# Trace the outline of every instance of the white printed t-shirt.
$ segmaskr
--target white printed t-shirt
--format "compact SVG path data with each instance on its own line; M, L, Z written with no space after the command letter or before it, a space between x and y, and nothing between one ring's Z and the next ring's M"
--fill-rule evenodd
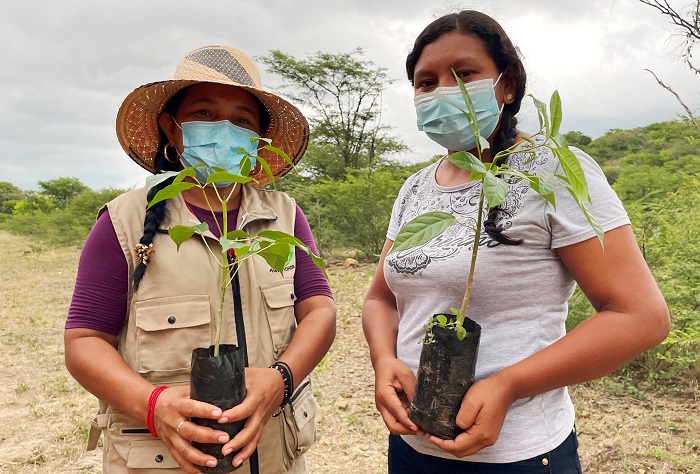
M557 255L556 249L596 237L595 233L566 189L556 190L556 210L523 182L512 180L507 202L503 205L496 223L504 227L506 236L525 241L519 246L500 245L483 233L480 244L471 299L466 314L482 326L475 379L482 379L535 353L564 336L569 299L575 288L575 281ZM451 307L460 307L465 290L475 232L463 226L454 225L438 237L419 247L387 256L384 268L387 284L395 296L400 317L396 356L417 373L425 322L435 313L449 313ZM573 430L574 408L565 387L517 401L510 408L496 444L462 460L474 462L503 463L519 461L549 452L563 442ZM393 241L402 225L421 214L432 211L449 212L467 226L475 227L480 182L473 182L453 187L441 187L435 180L438 161L411 176L404 184L393 207L387 238ZM596 162L581 150L571 148L581 162L592 199L592 212L605 231L631 223L624 209ZM511 167L534 174L543 169L563 175L557 159L547 147L538 147L534 157L529 153L516 153L507 160ZM427 439L416 436L403 436L407 443L421 453L452 459L459 459L433 446ZM540 144L543 138L536 135L535 140Z

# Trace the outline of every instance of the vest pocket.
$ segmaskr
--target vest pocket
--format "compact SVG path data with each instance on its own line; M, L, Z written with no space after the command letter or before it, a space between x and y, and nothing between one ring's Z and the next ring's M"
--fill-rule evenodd
M282 412L283 422L283 440L285 455L285 464L288 470L297 458L301 456L312 446L316 439L316 428L315 419L320 407L313 394L310 378L306 377L299 386Z
M191 363L192 349L199 347L209 347L211 339L210 323L211 319L209 296L204 295L184 295L154 299L135 303L135 316L138 371L148 380L176 377L189 374Z
M293 279L285 279L277 281L271 282L259 285L265 302L265 310L270 328L275 359L278 359L287 347L292 338L296 324L296 320L294 310L294 304L296 300Z
M126 473L177 472L183 472L163 442L158 439L153 438L146 428L137 424L136 420L117 410L110 408L108 423L105 433L105 447L104 472Z
M180 469L177 463L170 453L166 446L160 441L154 439L148 440L133 441L129 444L129 448L127 462L127 468L132 469L139 469L138 473L142 469Z

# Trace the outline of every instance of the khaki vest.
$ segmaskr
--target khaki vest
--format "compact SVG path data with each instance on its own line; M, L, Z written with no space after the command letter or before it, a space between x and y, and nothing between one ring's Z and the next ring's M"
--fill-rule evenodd
M222 271L197 235L181 244L179 251L167 233L158 233L153 240L153 252L137 293L129 293L127 318L118 339L118 350L129 367L154 385L187 385L189 381L192 348L210 346L215 341ZM288 346L296 328L294 284L295 259L290 262L283 274L272 270L262 258L254 257L241 262L239 277L249 363L250 367L267 367L280 357ZM183 472L160 440L152 437L143 424L120 411L101 402L101 409L92 426L104 430L104 473L158 473ZM281 416L269 419L258 446L260 473L305 472L303 454L315 440L314 418L319 408L307 380L302 382ZM243 186L237 228L254 235L263 230L279 230L293 235L296 211L295 202L284 193ZM131 274L136 264L133 248L142 236L147 192L145 188L125 193L106 205ZM168 213L160 228L176 225L195 225L199 223L179 195L167 202ZM237 344L231 286L225 292L221 343ZM208 232L208 243L216 255L221 255L218 241ZM92 430L89 448L95 446L100 432ZM250 472L245 462L238 473Z

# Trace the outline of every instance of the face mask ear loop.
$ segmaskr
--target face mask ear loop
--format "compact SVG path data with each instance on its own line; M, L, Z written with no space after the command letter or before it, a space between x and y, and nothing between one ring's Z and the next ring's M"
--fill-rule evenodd
M178 124L173 115L170 115L170 116L177 127L182 131L182 128L180 124Z
M503 76L503 72L501 72L498 77L493 86L495 88L498 83L502 77Z
M494 84L494 89L502 77L503 76L503 72L501 72L498 77ZM499 116L501 115L505 105L505 102L503 102L499 110Z

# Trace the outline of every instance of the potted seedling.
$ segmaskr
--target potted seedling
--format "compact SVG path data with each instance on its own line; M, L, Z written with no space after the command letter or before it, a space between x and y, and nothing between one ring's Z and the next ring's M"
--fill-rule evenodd
M507 181L520 180L525 183L550 204L556 206L554 190L562 186L568 190L602 243L603 231L587 207L590 202L586 180L578 158L568 148L565 139L559 132L562 117L560 97L556 91L552 95L548 114L546 105L532 96L539 118L540 129L538 133L544 135L545 143L539 144L528 138L522 142L496 154L490 162L482 162L482 152L490 147L486 138L480 136L473 104L463 82L455 74L464 102L464 106L454 104L467 117L476 141L476 155L465 151L457 152L445 158L458 167L471 172L471 182L478 182L479 189L476 224L472 227L459 222L453 215L443 212L429 212L418 216L404 225L397 235L390 253L410 250L425 243L438 236L454 225L467 226L474 234L465 292L459 308L451 307L449 313L435 314L428 319L420 359L414 396L408 410L410 419L427 432L444 439L454 439L462 430L454 423L463 398L474 381L481 327L467 315L471 295L480 239L483 232L483 217L485 208L494 208L506 202L510 190ZM548 147L560 163L563 174L556 174L543 169L536 175L513 168L500 159L514 153L530 153L533 159L537 146Z
M197 188L201 191L209 210L214 214L214 209L206 192L207 188L212 189L221 208L222 222L218 229L220 237L215 242L206 222L191 226L176 225L168 229L169 235L179 250L184 242L193 237L201 239L211 257L220 268L220 302L215 320L216 328L214 343L209 347L193 349L190 382L190 398L212 404L225 411L241 403L246 395L244 374L245 366L244 348L229 344L221 344L221 337L224 320L223 310L226 293L235 281L242 261L255 257L263 258L272 269L283 274L285 268L290 262L297 248L306 252L325 273L322 259L313 253L309 247L292 235L279 231L269 230L250 235L242 229L231 230L235 225L228 222L227 217L228 206L236 188L251 182L251 158L247 150L241 148L238 153L244 155L238 175L216 167L210 168L200 163L177 172L164 172L149 178L147 184L149 188L174 177L173 182L157 193L149 203L148 208L164 200L174 198L184 191ZM201 451L217 458L218 464L213 468L198 466L204 473L223 473L233 471L232 461L236 451L223 457L220 444L192 443ZM220 425L216 420L193 418L192 422L227 432L232 439L243 427L245 420ZM292 166L292 161L283 151L271 145L267 138L252 138L251 141L261 140L267 142L261 148L277 154ZM268 164L262 157L256 156L258 161L274 185L274 177ZM206 181L201 182L202 176L206 176Z

